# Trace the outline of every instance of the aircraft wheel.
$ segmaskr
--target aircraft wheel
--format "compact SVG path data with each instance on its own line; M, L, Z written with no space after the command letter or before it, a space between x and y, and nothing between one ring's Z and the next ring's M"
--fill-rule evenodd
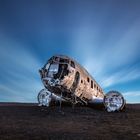
M104 97L104 104L107 111L110 112L120 111L124 109L125 105L125 101L122 95L122 94L117 91L109 91Z
M38 100L39 106L47 106L47 108L50 104L52 97L50 96L52 96L51 92L46 89L42 89L38 94L37 98Z

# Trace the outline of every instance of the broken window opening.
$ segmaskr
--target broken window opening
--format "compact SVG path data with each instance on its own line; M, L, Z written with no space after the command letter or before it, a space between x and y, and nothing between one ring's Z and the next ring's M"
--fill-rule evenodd
M68 68L68 65L66 64L59 64L59 68L58 73L54 75L55 80L56 78L63 79L64 77L64 76L68 75L69 72L67 68Z
M93 81L91 79L91 87L93 90Z
M67 63L68 65L69 61L70 60L66 59L60 58L59 62L62 63Z
M88 76L87 79L88 83L90 80Z
M75 68L75 64L72 60L70 64L71 66L71 67Z
M45 69L47 69L48 70L50 66L50 63L48 63L45 65Z

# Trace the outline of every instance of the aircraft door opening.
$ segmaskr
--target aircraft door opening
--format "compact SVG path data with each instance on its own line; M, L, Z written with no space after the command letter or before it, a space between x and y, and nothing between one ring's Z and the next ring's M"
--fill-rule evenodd
M75 75L74 81L72 85L71 90L72 92L76 92L75 91L78 85L80 78L80 73L77 71Z

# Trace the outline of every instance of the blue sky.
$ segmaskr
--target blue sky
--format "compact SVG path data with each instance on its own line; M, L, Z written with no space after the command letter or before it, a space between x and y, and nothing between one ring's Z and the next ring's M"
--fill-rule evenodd
M140 103L140 27L140 0L62 0L35 0L31 1L23 0L0 0L0 65L1 63L0 72L0 101L9 102L37 102L36 98L39 91L43 88L38 71L51 56L55 54L63 54L72 57L85 67L102 87L105 92L114 89L120 91L124 96L128 103Z

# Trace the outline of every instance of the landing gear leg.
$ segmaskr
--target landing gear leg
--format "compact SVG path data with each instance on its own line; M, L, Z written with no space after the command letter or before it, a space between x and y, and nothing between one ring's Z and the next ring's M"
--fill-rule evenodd
M75 106L77 102L77 98L74 94L73 97L72 108L74 111L75 107Z
M62 91L61 94L61 99L59 101L59 111L63 116L64 114L64 112L62 110Z

